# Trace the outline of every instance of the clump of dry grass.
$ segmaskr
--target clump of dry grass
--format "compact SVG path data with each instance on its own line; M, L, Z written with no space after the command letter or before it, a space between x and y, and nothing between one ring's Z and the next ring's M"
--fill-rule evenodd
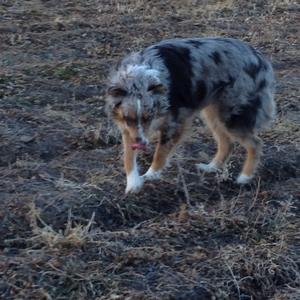
M41 217L39 208L38 210L33 202L28 213L28 217L30 221L30 226L31 226L33 235L30 239L35 247L37 242L40 245L45 245L46 248L50 248L73 247L80 247L87 243L91 238L90 234L90 230L95 218L95 213L92 214L92 216L87 225L77 224L73 224L71 211L69 209L67 224L64 230L55 231L51 226L45 223Z

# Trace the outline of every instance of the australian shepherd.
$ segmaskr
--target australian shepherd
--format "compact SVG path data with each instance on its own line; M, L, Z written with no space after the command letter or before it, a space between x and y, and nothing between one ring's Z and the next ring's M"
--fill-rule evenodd
M195 166L205 172L211 172L222 169L230 155L234 141L238 142L246 149L247 155L241 172L237 179L238 184L248 184L253 177L260 160L262 145L261 139L257 136L259 129L264 128L275 118L275 104L273 99L274 79L272 67L269 61L264 58L261 53L245 43L231 38L192 38L166 40L153 45L141 51L125 57L115 68L110 76L107 92L107 110L121 130L124 148L124 162L127 179L126 193L140 191L145 181L159 178L170 154L181 139L184 133L191 125L195 116L201 111L204 120L210 129L217 143L218 148L216 154L209 164L200 163ZM150 135L154 132L158 133L158 141L151 166L145 174L140 176L136 160L139 151L147 151Z

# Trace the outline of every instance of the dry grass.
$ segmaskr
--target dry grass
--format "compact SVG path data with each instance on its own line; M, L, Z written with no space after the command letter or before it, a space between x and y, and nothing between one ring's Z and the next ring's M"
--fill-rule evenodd
M300 298L299 141L299 37L296 19L300 6L294 1L206 1L202 0L172 1L82 0L58 1L32 1L1 2L0 52L0 299L127 299L162 299L191 300L195 299L292 300ZM105 116L103 94L106 76L112 64L129 51L143 47L163 38L218 35L235 37L250 42L272 58L278 81L276 97L278 106L278 120L273 128L264 133L265 144L263 162L256 180L250 186L242 188L234 184L243 156L243 151L237 147L225 173L214 175L198 173L193 166L195 162L208 161L215 149L208 130L196 119L193 132L175 154L161 181L147 184L141 195L124 196L124 175L122 171L122 153L119 134ZM141 158L142 169L147 169L151 156Z
M39 247L44 246L47 248L53 249L64 247L80 247L87 243L89 239L89 231L94 220L95 214L93 214L90 220L87 225L73 224L71 217L71 211L69 211L68 216L68 220L66 226L64 230L55 231L51 226L45 223L40 216L40 212L33 203L28 215L29 220L30 218L30 225L32 229L33 235L30 239L34 246L35 247ZM38 226L40 222L41 226ZM6 242L10 242L9 240Z

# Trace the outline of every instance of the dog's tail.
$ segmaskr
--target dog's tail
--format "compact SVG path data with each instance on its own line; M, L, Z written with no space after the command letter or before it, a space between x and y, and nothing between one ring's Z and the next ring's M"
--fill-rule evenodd
M276 104L274 100L275 81L274 78L273 71L271 65L269 64L267 72L269 73L263 75L266 77L260 83L264 85L259 87L258 86L259 90L258 94L261 100L261 105L258 111L255 125L256 129L262 129L270 127L274 121L276 116Z

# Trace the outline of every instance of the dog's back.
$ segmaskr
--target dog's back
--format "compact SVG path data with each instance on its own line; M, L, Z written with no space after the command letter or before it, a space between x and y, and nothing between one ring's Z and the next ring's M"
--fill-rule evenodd
M233 130L254 130L266 126L274 118L275 106L273 99L274 81L272 66L259 52L247 44L237 40L228 38L198 38L193 39L182 39L166 40L152 46L141 52L141 61L156 69L160 70L169 89L170 108L176 113L181 106L193 109L203 108L209 104L216 104L219 108L220 116L226 127Z

